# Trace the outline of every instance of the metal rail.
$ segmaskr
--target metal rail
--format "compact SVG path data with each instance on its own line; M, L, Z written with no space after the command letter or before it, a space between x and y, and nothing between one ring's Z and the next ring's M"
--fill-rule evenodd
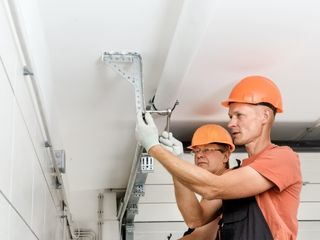
M13 1L8 1L8 5L10 9L11 19L12 23L15 28L15 31L17 35L17 40L20 46L26 66L24 66L22 70L22 74L30 79L32 90L31 94L33 94L35 99L34 103L36 107L39 114L39 120L43 128L44 140L44 145L49 151L49 155L51 162L53 166L53 170L52 175L53 181L57 183L56 187L55 192L58 196L58 200L60 201L60 205L61 217L66 217L67 226L72 239L74 238L74 232L73 230L71 214L68 207L64 214L64 207L69 205L68 204L61 174L55 160L55 154L52 148L52 141L48 127L48 124L41 99L38 85L34 75L32 71L32 62L29 55L25 41L25 40L17 14L15 10L15 6ZM51 195L55 193L50 190Z

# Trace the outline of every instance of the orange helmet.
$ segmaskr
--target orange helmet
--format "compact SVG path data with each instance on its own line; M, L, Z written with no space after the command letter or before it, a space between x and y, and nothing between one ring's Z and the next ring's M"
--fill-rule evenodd
M238 83L234 87L231 92L228 99L222 102L222 106L228 107L230 103L234 102L243 103L255 104L264 103L268 103L275 107L278 113L283 112L282 101L280 92L277 86L269 79L265 77L259 76L250 76L243 79Z
M232 139L228 131L224 128L218 125L214 124L207 124L198 128L194 133L192 138L192 142L190 146L187 148L191 149L196 146L201 145L212 143L220 143L229 145L231 152L235 150L235 147L232 141Z

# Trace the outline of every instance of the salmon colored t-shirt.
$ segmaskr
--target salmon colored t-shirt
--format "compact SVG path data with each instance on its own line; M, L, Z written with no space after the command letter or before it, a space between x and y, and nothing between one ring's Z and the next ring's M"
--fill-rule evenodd
M254 169L263 176L275 184L273 188L256 196L256 200L263 214L275 240L295 240L297 237L298 226L297 215L300 199L300 195L302 184L302 178L300 168L300 163L298 155L289 147L285 146L270 145L260 153L244 160L242 166L248 166Z

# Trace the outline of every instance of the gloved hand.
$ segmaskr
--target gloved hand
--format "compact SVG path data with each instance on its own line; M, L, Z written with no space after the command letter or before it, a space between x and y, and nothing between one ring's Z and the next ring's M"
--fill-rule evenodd
M160 143L167 149L172 152L177 156L181 156L184 152L183 150L183 146L182 142L181 142L175 138L173 136L171 132L164 131L161 135L159 139Z
M135 128L136 136L137 141L146 149L147 153L151 147L160 144L158 139L158 137L159 139L157 126L156 126L150 113L146 112L145 114L145 118L146 122L144 121L143 116L141 111L139 111L137 115L136 130Z

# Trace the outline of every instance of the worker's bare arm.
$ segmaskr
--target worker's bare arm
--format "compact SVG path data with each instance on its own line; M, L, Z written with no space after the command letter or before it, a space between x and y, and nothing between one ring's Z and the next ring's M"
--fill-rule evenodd
M220 210L223 202L219 199L213 200L209 200L203 199L199 202L194 192L190 190L179 181L179 179L174 177L173 179L175 188L175 193L177 204L186 224L191 228L194 228L202 226L210 222L220 215Z
M182 180L186 187L199 194L206 199L229 199L253 196L271 188L275 185L270 181L261 175L251 167L243 167L229 172L220 176L215 175L201 168L189 163L182 161L171 153L159 145L154 145L148 152L154 157L174 176Z
M192 233L181 238L178 240L214 240L216 236L218 228L219 217L217 219L201 227L195 229Z

